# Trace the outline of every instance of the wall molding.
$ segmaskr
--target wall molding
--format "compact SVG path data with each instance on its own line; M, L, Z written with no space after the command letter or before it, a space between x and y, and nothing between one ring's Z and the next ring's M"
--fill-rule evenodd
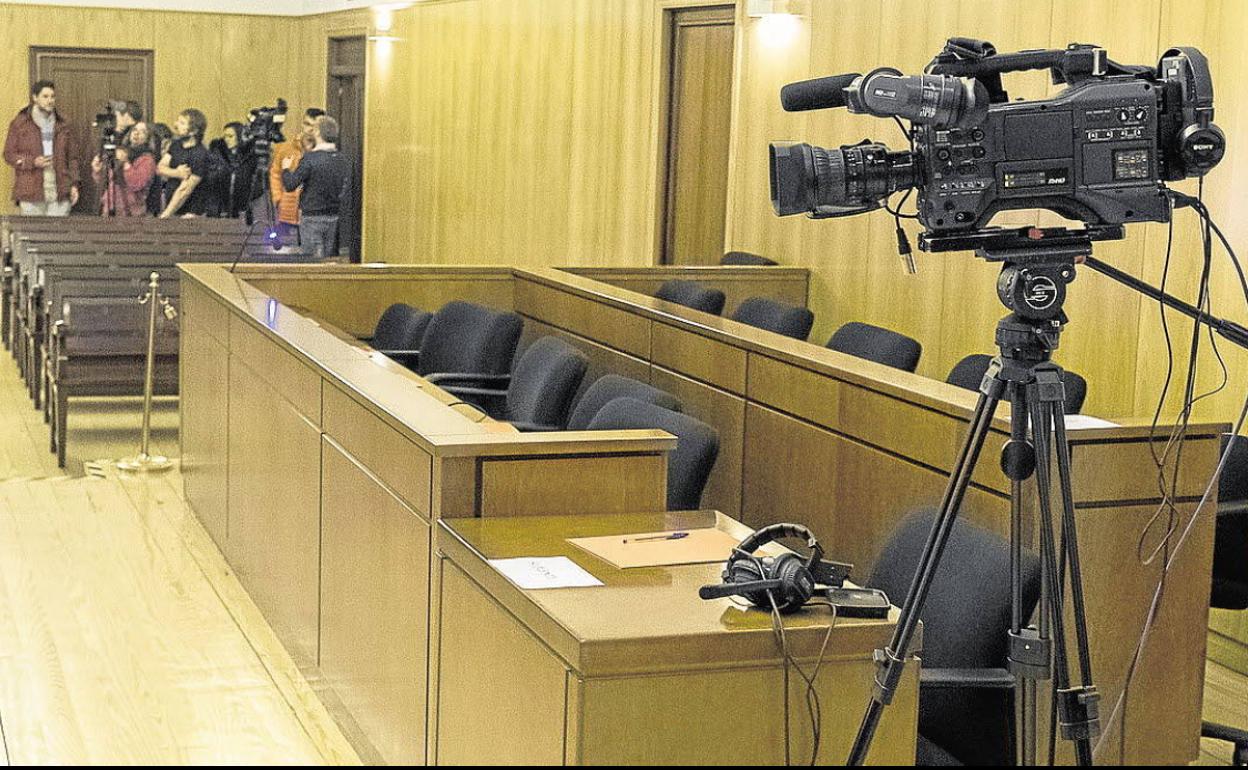
M5 0L3 4L61 6L134 10L170 11L295 17L316 15L381 5L402 5L407 3L386 2L382 0L268 0L261 2L254 0Z

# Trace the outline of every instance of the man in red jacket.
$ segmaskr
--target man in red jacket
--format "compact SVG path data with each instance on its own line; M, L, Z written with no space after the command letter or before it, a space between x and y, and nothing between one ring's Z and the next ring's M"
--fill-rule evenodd
M71 141L69 125L55 109L55 85L50 81L35 82L31 90L31 104L19 112L10 123L3 153L5 162L15 169L13 199L18 204L23 215L65 216L77 202L79 193L78 184L79 164Z

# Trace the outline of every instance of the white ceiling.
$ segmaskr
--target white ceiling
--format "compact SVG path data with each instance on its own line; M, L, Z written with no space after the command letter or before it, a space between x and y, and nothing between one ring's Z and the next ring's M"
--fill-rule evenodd
M187 11L268 15L305 15L396 3L392 0L388 3L384 0L5 0L1 5L11 3L37 5L59 5L68 6Z

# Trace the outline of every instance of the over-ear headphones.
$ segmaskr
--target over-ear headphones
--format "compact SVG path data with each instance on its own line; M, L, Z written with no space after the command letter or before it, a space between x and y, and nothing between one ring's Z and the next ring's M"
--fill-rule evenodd
M702 599L720 598L732 595L740 595L753 605L768 610L775 608L784 613L795 611L807 603L815 593L817 586L841 586L852 569L851 565L823 560L823 548L810 530L798 524L777 523L753 532L734 549L725 566L721 584L704 586L698 591ZM791 552L772 557L757 557L753 553L765 545L784 538L802 539L811 552L807 560Z

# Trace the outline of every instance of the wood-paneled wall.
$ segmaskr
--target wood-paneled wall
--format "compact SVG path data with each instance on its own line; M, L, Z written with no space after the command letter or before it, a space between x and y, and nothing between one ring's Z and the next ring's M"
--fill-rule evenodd
M363 29L368 17L364 10L295 18L288 17L43 6L0 3L0 28L4 44L0 49L0 130L4 130L15 113L29 102L29 46L49 46L151 49L155 51L154 120L172 125L178 112L187 107L198 107L209 118L209 136L219 136L226 122L245 119L248 109L273 104L278 97L286 98L296 114L309 106L322 106L325 99L327 35L330 31L358 26ZM0 163L0 190L7 208L12 182L11 168ZM111 95L98 94L101 104Z
M453 2L425 2L395 14L394 40L371 44L366 158L365 249L367 258L396 262L544 265L643 265L652 263L655 209L656 64L660 13L654 0L461 0Z

